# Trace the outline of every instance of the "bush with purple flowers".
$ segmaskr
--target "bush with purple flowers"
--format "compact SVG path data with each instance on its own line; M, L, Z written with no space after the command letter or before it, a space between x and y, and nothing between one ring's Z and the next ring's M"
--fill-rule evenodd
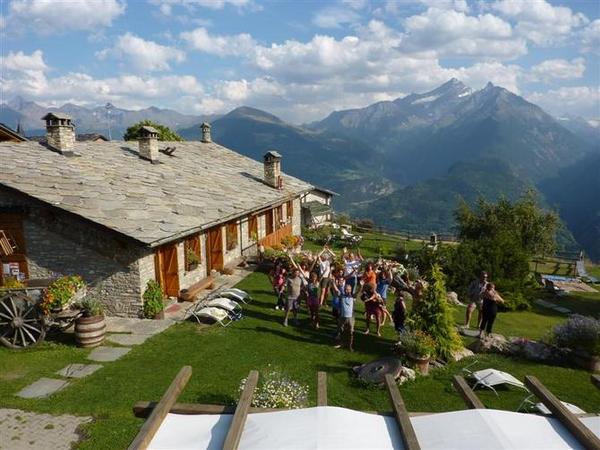
M565 347L577 350L582 350L594 355L600 355L600 320L588 316L576 315L576 314L569 317L567 321L557 325L553 328L552 335L552 342L559 347Z

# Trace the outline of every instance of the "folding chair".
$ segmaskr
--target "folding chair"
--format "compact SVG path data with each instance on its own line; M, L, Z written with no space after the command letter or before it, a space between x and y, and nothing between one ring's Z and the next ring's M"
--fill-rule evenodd
M206 304L207 307L215 307L220 308L228 312L232 320L238 320L242 318L242 307L236 302L228 298L223 297L219 297L209 300Z
M222 291L219 291L218 294L220 297L224 297L229 298L236 301L241 302L246 304L252 300L251 296L246 292L239 289L233 288L229 288Z
M535 410L539 413L548 416L553 414L543 403L539 402L537 403L532 400L535 396L534 394L530 394L523 400L517 410L517 412L530 412L530 410ZM573 414L578 415L587 414L586 412L577 406L567 402L561 401L562 404Z
M233 320L230 316L229 312L221 308L215 307L203 307L196 309L192 309L190 314L200 323L202 318L207 318L212 320L218 323L222 326L225 327L231 324Z
M480 370L474 372L470 370L471 367L478 363L478 361L474 361L473 363L461 369L476 381L472 388L475 389L479 386L483 386L492 390L498 397L498 394L494 386L505 384L511 385L525 390L529 392L523 383L512 375L508 373L491 368Z

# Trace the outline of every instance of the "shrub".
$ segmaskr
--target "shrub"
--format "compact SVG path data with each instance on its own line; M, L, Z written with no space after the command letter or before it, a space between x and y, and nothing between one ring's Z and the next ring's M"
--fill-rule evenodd
M164 309L164 296L160 285L157 281L153 280L149 280L146 288L143 295L144 304L143 309L144 317L149 318L153 318Z
M422 298L414 302L411 312L408 319L408 325L414 330L419 330L431 336L435 342L435 354L446 360L450 358L453 352L462 346L462 342L455 328L452 308L448 303L446 297L446 290L442 272L438 265L434 265L431 269L429 283L425 290Z
M588 316L576 315L576 314L569 317L566 322L556 325L552 331L552 342L559 347L564 347L587 352L593 355L600 355L600 320Z
M79 308L82 312L84 317L91 317L98 316L103 314L103 307L101 303L97 300L91 297L87 297L79 304Z
M299 409L305 407L307 403L308 391L308 387L290 378L278 371L271 370L259 379L259 383L252 399L252 406L262 408L280 408ZM243 390L247 379L243 379L240 384L239 389L240 395Z
M433 338L428 334L421 331L405 331L400 334L396 349L408 354L412 354L419 357L425 357L433 355L435 351L436 344Z
M5 289L20 289L25 288L25 284L19 280L15 277L8 277L4 279L4 282L2 286L0 286L0 290Z
M523 311L531 309L531 304L524 294L521 292L504 292L500 290L505 301L505 304L500 305L504 310L509 311Z

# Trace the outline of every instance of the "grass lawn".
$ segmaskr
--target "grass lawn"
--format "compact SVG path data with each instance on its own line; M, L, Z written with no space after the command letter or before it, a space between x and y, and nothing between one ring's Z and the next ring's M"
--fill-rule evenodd
M392 327L386 324L382 338L360 334L364 326L360 304L357 316L356 353L332 348L333 322L325 312L321 330L311 330L305 313L301 315L300 325L284 328L281 324L281 312L273 309L274 298L265 275L257 272L246 278L239 286L252 294L256 300L245 308L246 317L227 328L199 326L193 323L181 323L150 339L116 362L104 363L104 368L85 379L73 381L71 386L47 399L33 400L20 399L13 394L42 376L49 376L69 363L84 362L88 351L75 348L69 343L46 342L38 348L19 352L0 348L0 404L5 407L60 414L93 415L96 420L85 428L88 438L79 445L83 449L121 449L128 445L143 422L132 415L131 408L137 400L158 400L182 365L193 366L193 375L180 400L184 402L220 403L233 402L240 381L252 369L279 368L294 378L309 385L312 405L316 402L316 371L323 370L329 374L328 390L329 404L370 411L391 409L386 391L376 388L365 388L355 382L350 373L351 366L389 355L394 336ZM494 367L511 373L521 379L528 374L534 375L563 400L576 404L589 412L600 412L600 391L589 382L589 373L581 370L549 366L493 355L477 355L478 368ZM420 378L399 388L410 411L442 411L464 409L462 401L451 385L451 377L474 360L467 360L434 372L432 376ZM531 312L499 314L495 331L509 335L541 336L553 324L564 318L550 311L535 310ZM515 410L524 397L524 392L512 388L500 391L498 398L490 391L477 391L486 407ZM456 308L457 323L463 320L464 308Z
M425 241L419 240L409 240L396 236L383 234L376 232L366 232L364 233L356 233L363 236L363 240L358 247L365 258L374 258L380 256L387 258L396 257L398 248L407 251L421 249ZM307 239L304 244L303 248L313 251L320 251L323 246ZM330 247L336 252L341 252L344 246L334 242Z

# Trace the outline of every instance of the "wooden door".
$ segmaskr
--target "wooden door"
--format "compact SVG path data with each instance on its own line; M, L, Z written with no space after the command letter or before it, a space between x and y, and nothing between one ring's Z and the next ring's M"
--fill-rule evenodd
M207 265L208 275L210 275L211 270L222 270L224 266L223 253L222 231L222 227L218 226L218 227L213 228L208 231L208 242L207 261Z
M177 252L177 248L176 244L164 245L158 249L156 254L158 279L165 295L172 297L179 297L179 281Z

